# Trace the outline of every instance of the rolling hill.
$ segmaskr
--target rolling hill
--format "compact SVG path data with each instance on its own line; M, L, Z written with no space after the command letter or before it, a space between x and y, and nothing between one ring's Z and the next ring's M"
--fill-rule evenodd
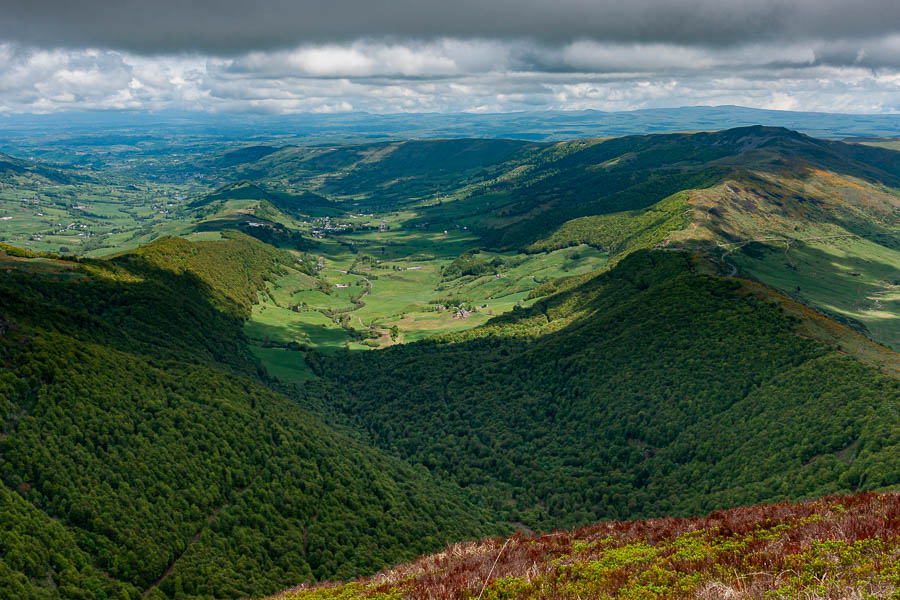
M805 319L816 319L785 306L783 299L750 282L717 277L712 264L687 252L637 251L609 271L468 331L375 352L333 357L309 355L314 371L326 380L320 392L312 383L305 389L311 409L323 394L339 418L365 432L374 445L430 470L435 476L454 481L506 519L543 530L598 520L697 514L716 508L900 483L900 430L898 362L896 353L862 340L878 358L866 365L811 337Z
M373 114L359 113L276 115L188 112L143 114L84 111L54 114L0 116L5 152L76 164L92 163L105 168L125 168L155 179L166 178L185 164L191 171L236 163L286 141L296 145L349 144L435 138L470 139L474 138L560 141L582 138L719 130L760 124L790 128L824 139L900 137L900 126L892 114L845 114L766 110L735 106L696 106L616 112L590 110L568 111L541 111L489 114ZM236 144L243 147L224 161L207 161L212 155L234 151Z
M494 140L430 140L350 146L282 149L243 166L229 177L243 177L252 172L256 186L301 190L329 198L332 209L364 212L414 211L406 225L442 231L463 226L479 235L481 246L502 251L544 252L586 244L611 253L610 266L635 249L672 244L711 254L894 349L900 348L900 320L890 317L898 311L896 268L900 261L900 153L886 148L816 139L784 128L753 126L716 132L630 136L605 140L579 140L552 144ZM289 213L315 215L315 204L295 202Z
M91 177L76 169L68 168L64 166L53 166L38 162L24 160L0 153L0 178L8 178L45 183L66 184L78 182L91 182Z
M464 200L463 204L478 206L491 205L482 226L489 227L491 240L500 245L517 246L539 240L555 227L577 217L645 209L677 192L713 188L735 177L789 176L791 181L804 180L818 171L869 183L871 188L897 187L900 175L900 154L889 150L816 139L780 128L749 127L710 133L632 136L593 143L574 142L562 152L557 150L544 161L536 160L517 177L486 186Z
M224 174L229 178L282 185L293 182L331 198L382 204L388 211L419 200L445 200L439 207L424 211L424 216L462 219L490 233L488 242L515 247L533 243L572 218L644 209L677 192L715 188L735 178L790 187L811 179L811 185L859 186L858 193L888 194L900 185L900 153L885 148L816 139L784 128L753 126L708 133L628 136L610 139L577 140L552 144L499 140L426 140L356 146L286 147ZM854 226L847 215L831 215L831 220ZM828 214L822 212L805 217L815 221ZM835 179L823 183L815 179L828 174Z

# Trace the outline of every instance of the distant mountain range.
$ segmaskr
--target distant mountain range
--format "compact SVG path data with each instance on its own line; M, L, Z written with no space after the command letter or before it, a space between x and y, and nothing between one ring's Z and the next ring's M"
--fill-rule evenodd
M403 139L480 137L540 140L556 140L636 134L725 129L756 124L785 127L823 138L882 137L900 136L900 114L844 114L766 110L734 106L657 108L618 112L588 111L542 111L482 114L476 113L406 113L384 114L356 113L279 115L235 114L165 111L157 113L131 112L88 112L41 115L0 115L0 140L0 150L15 139L44 138L58 144L89 146L100 140L110 143L133 143L138 135L145 141L157 140L171 133L207 137L212 139L245 141L284 138L328 140L349 139Z

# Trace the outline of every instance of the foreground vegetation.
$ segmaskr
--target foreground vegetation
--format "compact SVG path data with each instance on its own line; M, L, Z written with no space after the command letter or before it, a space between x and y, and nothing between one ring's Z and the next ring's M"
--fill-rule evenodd
M738 599L801 598L889 599L900 593L900 495L866 493L853 496L834 496L799 504L780 503L714 512L703 518L601 523L575 530L454 544L435 554L348 584L327 584L291 590L271 598L281 600L369 599L374 600L460 600L478 598L489 600L570 599Z

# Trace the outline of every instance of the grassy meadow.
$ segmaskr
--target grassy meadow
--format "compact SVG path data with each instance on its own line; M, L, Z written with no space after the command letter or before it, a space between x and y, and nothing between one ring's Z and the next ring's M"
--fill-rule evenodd
M751 244L727 257L737 266L770 285L783 290L796 299L806 302L826 311L832 317L859 330L895 351L900 347L900 252L861 238L799 241L788 244Z
M387 224L386 231L371 231L321 238L305 255L316 263L316 277L291 269L268 283L243 330L254 344L254 352L272 376L297 383L313 377L303 362L303 351L311 349L329 354L341 351L361 351L420 340L426 337L473 328L518 306L529 306L535 299L529 297L540 284L559 277L585 274L605 267L608 255L592 247L584 246L534 254L478 252L478 262L502 261L502 265L483 274L447 278L442 271L463 253L477 245L478 238L463 228L426 232L414 226L415 213L408 211L377 216ZM372 217L360 216L356 221L372 222Z

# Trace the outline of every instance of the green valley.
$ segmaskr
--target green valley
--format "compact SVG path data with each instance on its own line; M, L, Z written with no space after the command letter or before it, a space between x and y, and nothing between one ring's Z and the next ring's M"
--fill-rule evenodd
M723 131L549 141L491 139L311 140L247 135L241 144L172 141L173 150L141 157L125 145L105 158L68 165L0 156L0 598L201 600L260 597L304 583L296 598L425 597L432 558L391 578L317 587L322 581L354 579L464 540L609 522L534 556L532 580L504 562L493 580L484 567L498 542L473 543L466 582L446 583L446 597L477 597L474 580L489 582L484 598L637 596L651 587L664 598L730 585L745 575L711 577L713 560L750 574L752 565L733 554L734 544L775 552L767 543L822 520L845 525L844 509L862 522L894 497L867 495L676 521L738 506L898 488L900 479L900 153L878 139L861 144L820 140L781 128L753 126ZM792 550L810 564L845 556L864 536L854 534ZM679 555L705 564L706 579L689 579ZM650 525L620 522L660 517L674 528L658 535ZM775 587L797 593L813 584L800 575ZM896 548L869 548L866 569ZM738 520L745 524L730 533L713 529Z
M314 370L332 384L326 393L345 421L367 431L372 442L461 485L508 519L543 530L598 520L669 514L696 514L713 508L771 500L787 493L806 497L864 485L883 487L897 482L898 387L896 354L882 350L892 365L882 373L794 332L801 320L737 280L713 277L686 252L641 252L634 253L607 273L473 329L377 353L333 358L315 355ZM834 459L846 447L855 452L852 463Z

